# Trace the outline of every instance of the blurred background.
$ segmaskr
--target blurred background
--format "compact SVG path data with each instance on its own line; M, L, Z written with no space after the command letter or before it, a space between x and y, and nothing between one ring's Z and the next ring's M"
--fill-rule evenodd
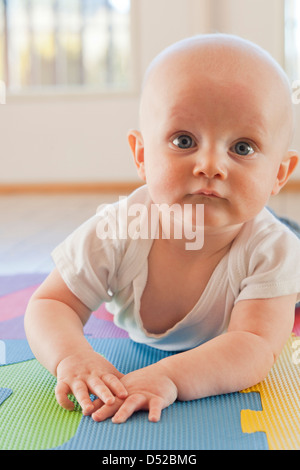
M292 86L297 124L293 147L300 150L300 0L0 0L0 255L0 265L7 267L24 241L31 239L31 248L38 252L42 229L52 233L51 243L43 245L46 250L65 234L52 231L53 227L64 226L66 233L92 212L103 197L111 199L127 193L139 184L127 142L127 130L138 127L138 106L141 81L148 64L162 49L176 41L195 34L220 32L239 35L256 43L269 51L287 72ZM269 203L280 215L292 217L300 223L300 165L284 192ZM28 268L29 259L22 253L23 264Z
M128 148L126 135L129 128L138 126L138 104L140 85L145 69L154 56L171 43L193 34L219 32L237 34L255 42L270 52L289 74L291 83L295 83L295 96L300 102L300 0L0 0L0 78L6 86L6 104L0 107L1 152L0 163L0 184L93 183L131 182L138 180ZM300 149L300 133L296 132L295 146ZM300 180L300 166L295 177ZM295 106L299 118L300 106ZM297 96L297 79L299 91Z

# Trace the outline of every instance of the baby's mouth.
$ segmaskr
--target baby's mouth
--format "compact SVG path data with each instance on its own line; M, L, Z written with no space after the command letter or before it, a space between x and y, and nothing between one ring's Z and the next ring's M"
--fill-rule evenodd
M215 191L213 190L201 189L192 193L192 195L197 195L212 198L221 198L221 195Z

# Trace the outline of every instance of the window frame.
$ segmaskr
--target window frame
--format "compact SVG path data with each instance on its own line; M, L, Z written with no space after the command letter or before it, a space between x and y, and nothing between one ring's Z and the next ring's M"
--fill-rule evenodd
M291 58L289 57L290 53L289 49L290 45L294 43L295 39L294 40L295 31L292 29L296 29L296 25L290 23L296 23L291 16L291 12L294 7L293 6L298 0L284 0L284 64L285 70L291 82L293 82L300 79L300 63L300 45L299 47L299 51L296 51L296 58L298 62L297 66L293 66ZM300 18L299 20L299 37L300 35Z
M108 89L106 90L101 87L91 86L93 87L78 85L57 85L35 88L35 87L17 90L12 90L6 85L6 102L32 101L40 101L57 99L60 100L71 100L94 99L114 97L126 97L136 95L138 91L139 80L138 41L138 0L131 0L130 19L130 34L131 56L129 75L129 85L127 89L117 90L119 89ZM7 84L7 77L4 76L4 83ZM4 71L9 70L5 66ZM5 57L8 57L7 52Z

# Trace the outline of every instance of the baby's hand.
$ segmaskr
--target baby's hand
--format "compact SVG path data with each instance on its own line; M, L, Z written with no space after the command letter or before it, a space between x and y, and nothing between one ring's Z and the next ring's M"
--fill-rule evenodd
M168 376L165 370L161 366L157 363L150 366L137 370L126 375L120 380L125 387L128 393L128 397L124 399L117 398L113 404L108 403L104 404L99 403L97 411L92 414L94 421L102 421L111 417L114 423L124 423L135 411L142 410L149 410L149 421L156 422L160 420L161 412L164 408L172 404L177 399L177 389L175 384Z
M92 351L84 354L78 353L65 358L58 364L57 371L57 383L55 391L56 398L59 404L64 408L70 410L74 410L74 403L68 398L68 394L73 394L82 408L83 414L88 415L95 411L99 405L99 400L91 401L90 392L100 398L102 403L109 405L113 404L116 398L122 399L126 398L128 394L124 385L120 380L123 376L111 363L98 353Z

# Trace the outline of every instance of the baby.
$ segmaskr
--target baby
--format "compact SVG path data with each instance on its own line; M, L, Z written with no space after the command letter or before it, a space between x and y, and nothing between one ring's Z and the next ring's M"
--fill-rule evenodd
M31 298L25 317L25 328L34 356L58 379L55 392L58 403L66 409L74 409L67 394L74 394L84 413L99 422L111 417L114 423L124 422L137 410L148 410L149 421L159 421L162 410L177 400L190 400L242 390L257 383L265 378L292 331L296 302L300 300L300 240L265 209L270 196L277 194L287 181L298 161L297 153L289 149L293 133L293 113L290 87L284 72L268 54L255 45L233 36L207 35L186 39L166 49L153 61L146 74L141 97L139 131L130 131L128 138L139 176L146 183L127 198L100 208L96 215L80 227L53 251L56 267ZM175 353L151 365L125 375L92 348L83 335L83 326L103 301L113 315L116 325L126 330L133 341ZM151 226L151 236L140 236L143 224L148 224L152 205L158 207L188 209L193 229L203 231L204 243L187 250L190 235L174 236L176 224L183 225L183 219L169 216L169 237L162 221L162 210ZM146 208L138 224L133 225L136 207ZM199 221L197 207L204 207L204 226ZM98 397L92 403L90 393Z

